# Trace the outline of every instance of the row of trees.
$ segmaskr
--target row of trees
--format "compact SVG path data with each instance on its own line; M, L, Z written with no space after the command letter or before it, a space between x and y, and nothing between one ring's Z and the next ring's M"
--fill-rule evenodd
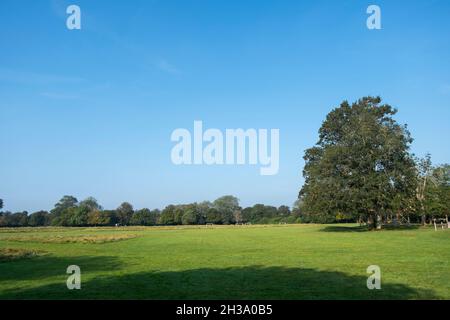
M306 163L303 173L306 181L299 194L299 205L301 209L303 222L328 222L365 220L371 228L381 228L382 224L391 221L421 222L424 224L435 218L444 218L450 214L450 165L432 166L430 155L422 159L416 158L410 151L410 146L413 140L406 125L400 125L393 118L397 111L387 104L381 104L380 97L364 97L351 105L346 101L328 114L319 131L319 139L316 145L305 152L304 159Z
M278 208L259 204L244 209L239 206L238 199L232 196L221 197L213 202L206 202L181 205L169 205L163 211L144 209L134 211L130 203L124 203L115 210L103 210L94 198L89 198L79 203L75 197L64 196L50 213L40 211L28 216L27 212L12 214L7 212L0 214L0 226L49 225L75 226L96 225L155 225L206 224L305 222L329 223L347 221L365 221L372 228L381 228L383 223L420 222L424 224L436 218L446 218L450 213L450 165L433 166L429 155L422 159L417 159L410 151L410 146L413 140L406 125L401 125L393 118L397 110L386 104L381 104L381 97L365 97L350 105L346 100L329 113L319 130L319 139L315 146L305 151L304 184L300 191L298 200L292 211L284 205Z
M169 205L162 210L152 210L145 208L136 211L130 203L124 202L116 210L105 210L100 206L95 198L90 197L80 202L74 196L64 196L54 207L50 212L44 211L35 212L29 215L25 212L0 212L0 227L49 226L99 226L132 225L152 226L157 225L198 225L205 224L268 223L277 223L284 222L288 223L299 222L299 211L292 212L287 206L276 207L259 204L246 208L241 208L238 199L233 196L223 196L212 202L206 202L177 205Z

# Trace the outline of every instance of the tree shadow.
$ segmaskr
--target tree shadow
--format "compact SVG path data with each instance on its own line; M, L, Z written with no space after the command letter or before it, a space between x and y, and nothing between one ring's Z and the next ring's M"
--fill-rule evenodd
M366 226L358 226L350 225L352 226L333 225L334 226L329 225L319 230L322 232L364 232L369 231L369 228Z
M421 229L422 227L421 225L415 224L411 224L409 225L385 225L383 226L383 230L389 231L393 231L414 230Z
M248 266L217 269L205 268L177 271L157 271L97 277L87 281L82 281L81 290L67 290L65 281L29 288L23 288L0 290L0 299L155 299L170 300L174 299L207 300L235 299L239 300L256 299L286 299L290 300L307 299L437 299L432 290L413 288L404 284L382 283L382 290L368 290L366 284L368 274L348 275L340 272L328 271L321 271L313 269L276 267Z
M380 230L372 230L370 229L366 226L356 226L352 225L346 226L340 225L332 226L328 225L330 226L326 226L319 231L324 232L345 232L349 233L364 232L372 232L395 231L417 230L421 227L418 225L400 225L396 226L392 225L383 225L382 229Z
M69 275L66 272L68 266L73 265L77 265L90 272L109 271L116 270L122 266L120 260L115 257L109 256L85 256L65 257L55 256L48 254L43 254L45 255L28 258L19 259L0 263L0 283L3 281L9 281L13 279L17 281L40 281L48 278L59 277L65 281Z

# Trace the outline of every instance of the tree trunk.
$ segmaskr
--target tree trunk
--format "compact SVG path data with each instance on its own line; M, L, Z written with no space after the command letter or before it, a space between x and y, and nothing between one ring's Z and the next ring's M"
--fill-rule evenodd
M422 216L422 225L425 226L426 224L426 216L424 213Z
M400 213L397 213L396 216L394 225L397 226L400 224L401 224L401 217Z
M382 218L381 214L377 214L376 219L376 228L377 230L381 230L382 226Z
M368 227L370 230L374 230L376 227L376 223L375 218L373 214L369 214L368 216L368 220L367 223Z

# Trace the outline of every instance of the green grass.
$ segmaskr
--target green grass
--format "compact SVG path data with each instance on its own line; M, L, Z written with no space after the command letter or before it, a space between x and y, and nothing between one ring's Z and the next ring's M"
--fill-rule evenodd
M422 228L368 232L354 226L342 225L278 225L268 226L190 227L70 228L0 229L0 252L18 253L17 257L9 259L0 257L0 299L194 299L450 299L450 230L435 230ZM367 275L366 270L369 265L379 265L382 273L382 290L368 290L366 286ZM81 290L68 290L66 286L66 270L69 265L79 265L82 273ZM84 241L97 238L102 239L115 239L111 241ZM43 252L32 256L28 252Z

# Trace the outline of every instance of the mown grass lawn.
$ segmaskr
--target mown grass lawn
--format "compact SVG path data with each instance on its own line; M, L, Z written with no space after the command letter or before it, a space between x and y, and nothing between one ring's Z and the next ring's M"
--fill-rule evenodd
M277 225L270 226L185 227L73 228L0 229L0 288L0 299L249 299L450 299L450 230L435 231L430 228L421 228L375 232L363 231L353 225ZM379 265L382 273L382 290L368 290L366 286L367 276L366 270L369 265ZM68 265L79 265L82 275L81 290L68 290L66 286Z

